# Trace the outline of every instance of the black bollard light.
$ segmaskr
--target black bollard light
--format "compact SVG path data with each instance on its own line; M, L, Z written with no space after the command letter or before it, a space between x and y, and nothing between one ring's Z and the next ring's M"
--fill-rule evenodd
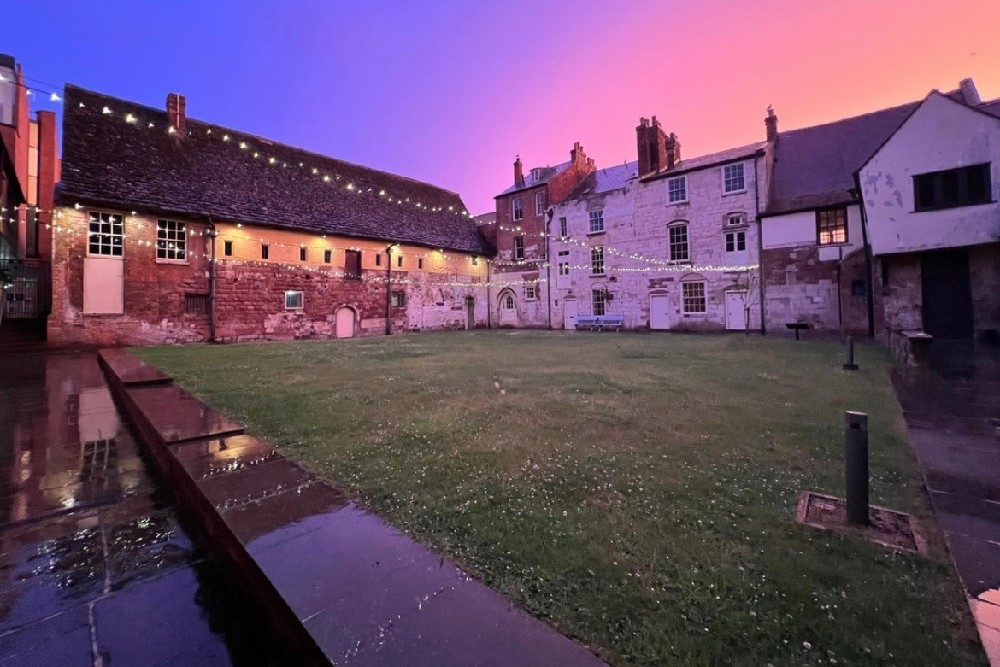
M869 479L868 414L859 412L847 411L845 417L846 510L848 523L863 526L869 524Z
M858 366L855 362L854 349L854 340L852 336L847 336L847 350L846 352L847 356L846 361L843 365L843 370L858 370Z

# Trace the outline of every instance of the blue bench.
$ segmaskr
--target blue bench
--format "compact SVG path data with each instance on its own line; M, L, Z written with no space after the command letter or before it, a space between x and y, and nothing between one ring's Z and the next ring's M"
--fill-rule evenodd
M576 329L588 329L594 331L619 331L624 328L624 316L618 315L603 315L599 316L587 315L578 315L576 319Z

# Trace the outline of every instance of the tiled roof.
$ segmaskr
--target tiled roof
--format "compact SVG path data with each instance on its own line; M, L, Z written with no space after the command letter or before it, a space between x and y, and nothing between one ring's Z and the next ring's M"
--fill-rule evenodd
M776 144L770 198L766 213L778 213L850 202L856 200L851 192L854 187L853 174L885 140L918 107L919 101L812 127L780 132Z
M674 164L671 168L658 171L642 177L644 181L677 175L687 172L753 156L766 148L767 142L759 142L729 149L693 158L683 159Z
M572 164L568 161L552 167L550 166L539 168L532 168L525 178L525 182L521 185L515 184L509 187L498 195L497 197L532 188L539 185L547 183L554 177L562 172ZM532 178L532 174L537 171L538 173L538 178Z
M121 209L287 228L315 233L396 241L454 250L480 253L488 250L472 218L460 214L467 209L458 195L436 186L291 147L223 127L188 118L186 137L168 135L166 112L67 85L63 118L63 147L60 203L110 206ZM414 206L418 202L428 208L443 208L438 213ZM126 114L132 114L137 122L125 123Z
M581 181L567 199L573 199L593 195L601 194L624 188L628 181L638 176L638 161L627 163L594 171Z
M776 145L770 198L766 214L777 214L818 207L850 203L858 200L854 194L854 174L904 122L923 101L918 101L828 123L795 130L780 132ZM972 107L987 113L1000 116L1000 100L995 100ZM963 104L960 91L953 91L945 95Z

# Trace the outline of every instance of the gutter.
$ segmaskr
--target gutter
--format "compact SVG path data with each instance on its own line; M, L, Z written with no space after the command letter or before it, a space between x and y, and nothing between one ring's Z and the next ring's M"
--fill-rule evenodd
M209 215L209 233L211 240L211 250L209 264L209 342L213 343L217 342L216 337L216 284L217 280L216 261L216 241L218 234L215 225Z
M755 191L755 206L756 220L758 227L758 263L759 267L758 286L760 305L760 313L761 317L760 326L760 334L766 335L765 282L764 278L762 218L760 210L760 185L758 177L758 162L759 154L755 154L754 159Z
M865 253L866 275L867 273L866 288L868 337L875 338L874 282L872 254L867 232L868 221L860 180L860 171L854 173L854 182L858 193L859 207L861 214L863 248Z
M552 309L551 286L551 264L550 243L551 221L554 215L554 208L550 207L548 213L548 219L545 226L546 269L547 297L547 313L548 329L552 330Z

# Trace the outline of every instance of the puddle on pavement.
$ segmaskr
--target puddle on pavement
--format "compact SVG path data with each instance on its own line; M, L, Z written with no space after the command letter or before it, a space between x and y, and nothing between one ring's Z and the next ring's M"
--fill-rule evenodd
M131 435L118 414L94 355L35 353L0 357L0 663L64 665L94 665L95 649L105 665L262 665L265 653L240 612L241 607L218 565L190 539L172 502L151 477Z

